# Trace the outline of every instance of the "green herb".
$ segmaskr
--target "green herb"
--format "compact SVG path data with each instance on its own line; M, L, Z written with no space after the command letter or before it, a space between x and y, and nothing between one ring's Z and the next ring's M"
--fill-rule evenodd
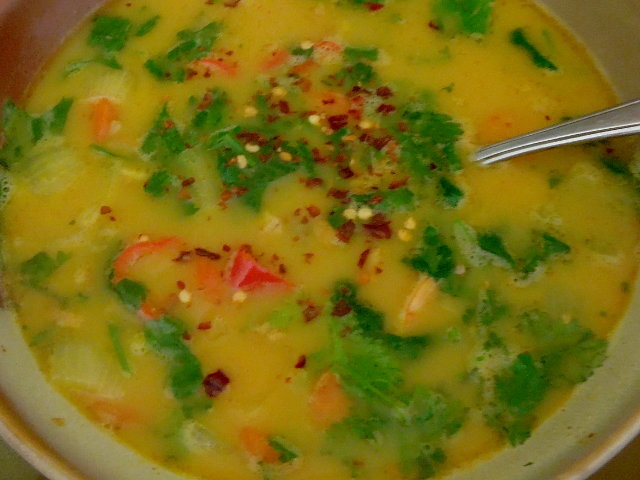
M529 437L533 420L530 415L535 408L542 402L548 390L549 384L545 378L543 370L529 353L524 353L519 355L505 371L497 376L495 380L496 398L500 409L496 419L507 435L511 444L516 445L521 444Z
M168 193L177 181L176 177L167 171L165 170L160 170L153 173L149 179L145 182L144 187L145 192L155 197L160 197Z
M110 323L108 327L109 336L121 369L128 374L132 374L132 369L129 362L122 342L120 329L116 324Z
M144 330L146 341L155 352L165 359L169 367L169 380L171 391L176 399L181 400L195 395L199 388L203 379L200 363L183 341L184 329L175 319L165 317L159 320L150 320L144 324Z
M63 132L73 100L69 98L64 98L51 109L39 116L32 116L18 106L10 100L5 101L2 106L2 113L0 117L0 141L0 162L10 168L26 158L33 147L47 135L59 135Z
M337 78L345 81L348 87L359 86L364 86L372 82L376 75L372 66L362 62L358 62L352 65L349 65L344 68L338 73Z
M229 101L227 94L221 89L217 88L207 92L199 101L193 96L190 102L195 105L195 114L192 119L191 126L192 130L191 135L194 138L190 140L194 144L199 143L203 138L207 138L222 124L227 112Z
M455 267L452 250L445 244L436 228L432 226L428 226L423 233L421 242L416 253L412 256L405 259L406 264L419 271L427 274L436 279L441 279L449 276L453 271Z
M299 455L292 448L288 447L283 439L279 437L270 437L268 440L269 444L272 448L278 452L279 456L279 461L282 463L288 463L296 459Z
M530 57L532 61L537 67L553 71L557 71L558 67L546 57L540 53L538 49L532 44L526 36L522 28L519 28L512 31L510 35L510 40L512 44L524 50Z
M173 121L169 113L167 104L165 104L156 119L151 129L145 138L140 150L143 153L150 156L153 160L162 163L168 163L175 159L176 156L183 152L186 148L182 135Z
M543 233L534 243L533 249L525 260L522 269L522 273L527 275L533 272L542 264L549 259L557 256L566 255L571 252L570 246L549 234Z
M90 148L96 152L109 157L118 158L127 158L123 155L115 152L102 146L96 144L92 144L91 143Z
M609 172L619 176L628 177L632 175L627 164L623 162L620 158L612 156L607 155L599 157L600 162Z
M116 283L112 287L118 297L123 304L132 310L136 311L140 309L146 298L148 290L144 284L125 278Z
M25 282L32 287L36 288L41 286L54 272L71 257L63 252L58 252L54 257L45 252L39 252L28 260L21 263L20 268L20 272L24 278Z
M452 35L462 34L469 35L487 33L491 22L494 0L436 0L433 5L432 10L438 24L445 33Z
M567 322L552 319L547 315L537 310L524 315L521 325L522 330L531 335L537 343L540 360L543 366L546 378L554 384L567 384L571 385L583 382L590 377L595 369L601 365L606 357L607 341L596 337L594 333L574 320Z
M401 148L400 158L414 176L419 180L431 177L434 169L446 172L454 172L459 170L463 167L456 151L456 144L463 132L459 124L447 115L428 110L426 102L415 102L406 107L402 114L402 120L406 123L406 127L395 133Z
M315 49L313 47L305 49L300 46L298 46L291 49L290 53L295 56L302 57L303 59L307 59L311 58L313 54Z
M438 183L439 189L440 194L446 206L452 208L456 208L460 202L464 197L464 192L458 187L448 179L445 177L441 177Z
M88 38L88 44L99 49L100 53L99 57L93 61L103 64L111 68L118 69L123 68L116 59L115 54L119 52L124 48L129 37L132 26L131 21L123 17L111 16L99 16L94 19L92 29ZM73 68L69 67L67 73L81 68L92 61L82 61L75 64Z
M151 32L155 27L161 16L157 15L152 17L139 26L135 33L135 36L140 37L144 36Z
M345 47L343 54L345 61L351 63L355 63L361 60L375 61L378 60L379 52L377 48L363 48Z
M496 291L491 289L481 290L477 311L477 317L479 322L483 325L491 325L505 316L508 312L508 308L498 300Z
M515 261L507 250L501 237L495 233L484 233L476 235L479 247L486 252L491 254L506 262L510 268L515 268Z
M208 56L215 42L219 37L221 29L221 23L210 23L198 30L181 30L177 35L178 44L166 54L157 56L150 59L145 63L145 68L159 80L172 80L178 82L183 82L186 78L186 67L188 63Z

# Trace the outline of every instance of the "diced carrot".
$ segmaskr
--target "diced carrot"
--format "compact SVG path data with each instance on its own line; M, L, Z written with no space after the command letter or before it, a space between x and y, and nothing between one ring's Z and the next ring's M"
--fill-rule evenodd
M196 61L196 64L201 67L205 68L210 71L216 71L221 73L227 76L232 77L236 76L238 72L238 66L237 62L228 62L222 59L208 57Z
M111 133L113 123L118 120L118 112L115 104L107 98L103 97L92 105L91 115L93 139L99 143L105 141Z
M261 65L261 72L267 72L276 68L282 65L288 61L290 57L290 53L284 49L278 49L271 52L268 57Z
M135 409L132 405L121 400L117 400L106 398L97 398L88 404L89 409L99 423L107 427L118 428L140 422L142 421L140 412Z
M548 126L548 122L544 116L532 110L525 111L515 108L504 109L504 108L493 113L480 122L476 127L475 139L478 144L484 145L497 142L541 128Z
M315 43L314 46L315 52L337 53L341 53L343 51L343 47L339 44L335 42L328 40L323 40Z
M280 454L270 445L267 434L253 427L244 427L239 434L239 438L243 449L251 456L265 463L278 463Z
M138 311L138 314L142 319L147 320L155 319L159 318L162 312L161 310L148 301L143 302Z
M250 253L241 248L231 259L231 264L228 274L228 279L229 283L232 287L247 290L265 287L269 285L276 285L289 286L288 282L281 277L271 272L257 263Z
M141 241L133 244L124 249L114 262L114 273L113 282L118 283L121 279L125 277L129 269L142 257L152 253L161 251L167 248L176 248L183 244L183 241L176 237L169 237L156 241Z
M219 299L223 285L221 272L212 260L202 257L196 257L194 261L195 276L196 288L204 293L206 299L215 302Z
M300 76L304 75L314 68L318 64L314 60L309 59L304 62L300 64L294 66L289 70L292 74Z
M310 401L310 406L311 418L319 425L325 428L343 419L348 415L350 407L350 401L342 389L338 377L330 371L326 371L320 377L316 383L311 394Z

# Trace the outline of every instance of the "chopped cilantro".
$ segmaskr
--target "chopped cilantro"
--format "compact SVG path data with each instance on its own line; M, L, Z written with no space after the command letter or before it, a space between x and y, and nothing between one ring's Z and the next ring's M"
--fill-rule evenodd
M351 63L355 63L361 60L375 61L378 60L379 52L377 48L362 48L346 47L343 53L345 61Z
M99 16L93 20L93 26L88 39L88 44L99 48L105 53L112 53L121 51L124 47L128 38L131 27L131 21L125 18L114 16Z
M150 18L139 26L135 32L135 36L141 37L146 35L152 31L155 27L161 16L157 15Z
M186 66L189 62L206 57L210 52L221 31L221 24L213 22L208 24L199 30L183 30L177 33L178 44L165 55L159 55L149 59L145 64L148 71L160 80L172 80L178 82L183 82L186 78Z
M288 463L296 459L299 455L291 448L287 446L285 441L279 437L270 437L268 440L269 444L272 448L278 452L279 456L279 461L282 463Z
M530 57L532 61L537 67L553 71L558 70L557 66L546 57L540 53L538 49L532 44L526 36L522 28L517 28L510 33L510 42L514 45L524 50Z
M169 163L179 154L186 150L186 146L181 133L171 118L169 113L167 104L165 104L156 118L154 124L145 138L140 150L143 153L150 156L153 160L163 163Z
M422 240L415 254L405 259L406 263L413 268L421 272L426 273L436 279L441 279L450 275L453 271L455 267L452 250L445 244L436 228L432 226L428 226L424 231L422 236Z
M124 347L122 343L121 334L119 326L111 322L108 326L108 331L111 342L119 364L122 370L126 373L132 373L132 369L127 357Z
M479 322L483 325L490 325L504 317L508 313L508 308L498 300L495 290L491 289L481 290L477 311L477 317Z
M574 320L567 323L562 321L556 320L541 312L535 311L525 314L521 323L521 328L535 339L546 377L554 384L575 384L583 382L592 375L594 370L601 365L606 357L607 341L596 337L594 333Z
M433 13L436 19L436 23L440 26L445 33L452 35L463 34L467 35L480 34L484 34L488 31L492 17L494 0L436 0L433 5Z
M201 134L208 134L213 133L214 129L219 128L225 117L229 101L226 93L222 90L217 88L207 92L201 100L196 108L196 113L193 118L192 123L192 127Z
M362 62L358 62L352 65L349 65L342 69L338 74L338 78L344 80L349 87L366 85L372 82L376 75L372 66Z
M116 283L112 287L118 297L123 304L132 310L136 311L140 309L146 298L148 291L147 287L144 284L125 278Z
M457 207L460 202L464 197L464 193L461 189L448 179L445 177L441 177L438 183L439 188L439 192L444 202L447 207L453 208Z
M544 262L553 257L569 254L571 250L570 246L549 234L547 233L543 233L534 242L533 248L525 260L521 270L524 275L527 275L533 272Z
M21 263L20 267L20 271L26 283L33 287L39 287L62 265L70 258L69 255L63 252L58 252L54 257L45 252L40 252L29 259Z
M351 196L354 201L361 204L370 204L378 210L387 211L403 211L414 206L415 202L415 194L407 187L400 188L365 194L355 194Z
M406 124L406 128L399 129L396 135L401 148L401 159L413 175L419 180L431 177L434 169L451 173L460 170L462 166L460 159L456 151L456 143L460 138L463 132L459 124L447 115L429 110L424 102L415 102L406 107L402 114L402 119Z
M165 359L169 367L169 381L171 390L175 398L179 400L185 399L194 395L200 387L203 377L199 360L193 354L185 344L183 340L184 328L175 320L167 316L159 320L150 320L144 324L145 339L151 348L159 355Z
M477 235L477 239L479 247L486 252L489 253L502 260L511 268L515 268L516 264L514 259L505 247L502 237L495 233L482 233Z
M145 182L144 187L145 192L155 197L159 197L167 193L177 180L174 175L165 170L158 170L152 174L150 178Z

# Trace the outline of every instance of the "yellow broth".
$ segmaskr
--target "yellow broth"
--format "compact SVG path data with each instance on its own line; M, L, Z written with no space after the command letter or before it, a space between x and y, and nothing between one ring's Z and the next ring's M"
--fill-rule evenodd
M636 270L639 229L634 165L627 144L607 143L556 149L485 169L467 159L476 147L611 105L616 98L590 58L559 24L531 2L508 0L470 2L479 8L471 12L452 1L388 0L385 4L318 0L162 1L110 2L71 38L33 90L24 112L6 103L3 115L3 249L5 281L25 336L47 377L91 419L140 452L167 467L208 479L428 478L465 467L507 445L524 443L534 428L564 402L574 385L585 381L606 357L606 341L626 307Z

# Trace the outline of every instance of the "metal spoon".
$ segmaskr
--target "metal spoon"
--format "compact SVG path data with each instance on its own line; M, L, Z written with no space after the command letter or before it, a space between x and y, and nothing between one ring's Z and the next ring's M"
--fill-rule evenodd
M597 140L609 137L636 134L640 134L640 99L636 99L617 106L513 138L491 145L480 148L475 154L474 160L483 165L488 165L520 155L563 145Z

